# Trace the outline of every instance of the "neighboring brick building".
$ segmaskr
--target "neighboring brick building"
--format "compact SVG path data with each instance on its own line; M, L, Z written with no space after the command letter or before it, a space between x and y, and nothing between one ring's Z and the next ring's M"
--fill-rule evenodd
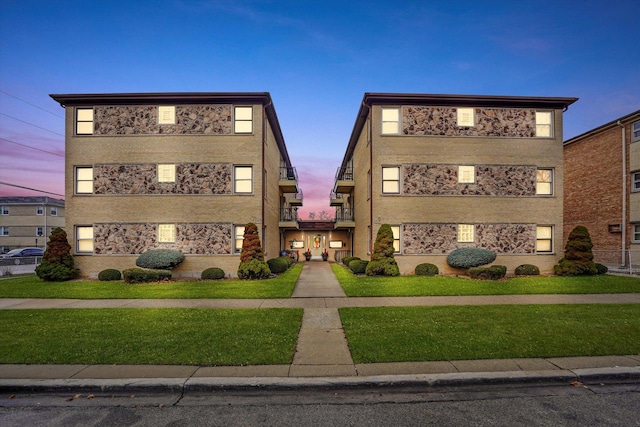
M634 259L633 263L640 265L640 110L612 121L564 142L565 193L564 208L564 242L570 232L576 225L583 225L589 230L594 246L596 261L612 266L627 266L630 253Z
M346 228L353 231L353 254L367 260L379 227L386 222L392 226L397 252L396 258L402 274L411 274L419 263L428 262L436 264L443 273L454 272L446 265L446 256L458 247L482 247L498 252L496 263L506 265L511 273L519 265L527 263L535 264L548 274L562 255L563 208L562 113L577 98L399 94L365 93L341 166L336 176L331 203L336 209L336 228Z
M57 227L65 228L65 201L48 197L0 197L0 253L7 252L12 249L23 247L38 247L45 248L49 236L52 230Z
M76 264L83 276L95 277L102 269L113 268L121 270L134 266L138 255L150 249L169 248L181 251L187 258L174 272L175 277L198 277L204 269L215 266L232 275L236 275L245 224L252 222L258 226L265 256L275 258L286 245L285 231L297 229L297 209L302 203L295 170L291 164L271 97L268 93L134 93L130 94L86 94L50 95L66 109L66 174L67 229Z

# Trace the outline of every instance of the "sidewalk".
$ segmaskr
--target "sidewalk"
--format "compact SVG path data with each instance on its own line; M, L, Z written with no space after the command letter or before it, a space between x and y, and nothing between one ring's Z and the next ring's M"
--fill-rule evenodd
M203 367L193 366L115 365L0 365L0 391L91 390L129 391L141 388L148 390L199 390L263 388L283 389L304 387L325 388L339 387L472 385L492 383L581 382L640 382L640 355L616 356L418 362L355 364L351 357L338 312L338 307L442 305L628 303L640 303L640 294L548 295L507 295L503 296L347 298L327 262L313 261L305 263L291 299L263 300L82 300L60 299L0 299L0 309L151 307L246 308L296 307L305 309L293 361L290 365Z

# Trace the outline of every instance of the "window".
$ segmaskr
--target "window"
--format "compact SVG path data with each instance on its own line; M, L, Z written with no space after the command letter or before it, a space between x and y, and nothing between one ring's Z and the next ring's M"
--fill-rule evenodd
M234 252L239 253L241 252L243 243L244 237L245 226L235 226L234 229L234 240L235 244L234 248Z
M89 135L93 134L93 128L94 112L92 108L78 108L76 111L76 135Z
M234 166L234 193L239 194L248 194L252 193L252 166Z
M175 110L175 106L158 106L158 124L175 124L176 122Z
M640 140L640 121L637 121L632 124L632 141L636 141Z
M37 206L36 209L36 215L43 215L44 213L44 207L42 206Z
M640 172L634 172L632 175L632 191L637 192L635 191L640 191Z
M475 183L475 166L459 166L458 169L458 182L461 183Z
M400 167L382 167L382 194L400 194Z
M457 108L457 126L462 127L471 127L475 126L475 108Z
M79 253L92 253L94 248L94 244L93 239L94 235L92 226L77 226L76 229L76 251Z
M635 243L640 243L640 224L633 224L632 227L632 241Z
M36 227L36 236L38 236L40 237L44 235L44 227Z
M550 111L536 111L535 115L536 123L536 137L552 137L552 116Z
M50 214L52 216L57 216L58 210L57 212L57 207L51 207Z
M0 206L0 215L9 215L9 207L7 206Z
M252 107L235 107L234 126L234 133L252 133Z
M9 236L9 227L4 226L0 226L0 236Z
M400 124L400 109L396 107L394 108L382 108L382 134L399 134Z
M158 224L158 243L175 243L176 237L176 228L175 224Z
M391 228L393 235L393 244L395 254L400 252L400 226L392 226L389 228Z
M553 252L552 235L553 237L553 227L549 226L537 226L536 231L536 251L539 253L549 253Z
M76 183L75 188L76 194L93 194L93 167L76 167Z
M173 164L158 164L157 168L157 172L158 182L176 182L176 166Z
M553 169L537 169L536 178L536 195L553 195Z
M470 224L459 224L457 227L457 239L458 243L473 243L475 239L474 225Z

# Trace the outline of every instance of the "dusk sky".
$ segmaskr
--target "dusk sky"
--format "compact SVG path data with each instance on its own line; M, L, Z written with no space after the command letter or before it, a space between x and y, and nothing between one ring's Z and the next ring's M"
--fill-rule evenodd
M636 0L469 1L340 0L305 1L161 0L0 0L0 196L46 196L64 198L64 110L48 96L55 93L189 92L271 92L289 153L305 197L300 217L305 219L309 212L330 211L329 196L364 93L375 92L579 97L564 115L564 140L640 109L640 6Z

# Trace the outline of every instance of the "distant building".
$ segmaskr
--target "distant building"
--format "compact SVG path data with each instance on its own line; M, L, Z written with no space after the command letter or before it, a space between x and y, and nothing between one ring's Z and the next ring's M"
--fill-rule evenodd
M0 254L13 249L23 247L38 247L45 248L51 231L57 227L65 228L65 201L48 197L0 197Z
M594 246L595 261L611 266L628 266L630 257L634 265L640 265L640 109L568 140L564 142L565 195L564 206L564 241L575 226L582 225L589 230Z
M550 273L563 252L563 153L562 134L563 112L577 98L365 93L342 163L337 173L330 204L336 207L336 228L351 230L354 255L368 260L379 227L386 223L392 226L397 261L402 274L412 274L417 264L428 262L436 264L443 273L455 273L446 263L446 256L458 247L482 247L498 253L496 263L508 266L510 274L520 264L536 264L544 273Z

